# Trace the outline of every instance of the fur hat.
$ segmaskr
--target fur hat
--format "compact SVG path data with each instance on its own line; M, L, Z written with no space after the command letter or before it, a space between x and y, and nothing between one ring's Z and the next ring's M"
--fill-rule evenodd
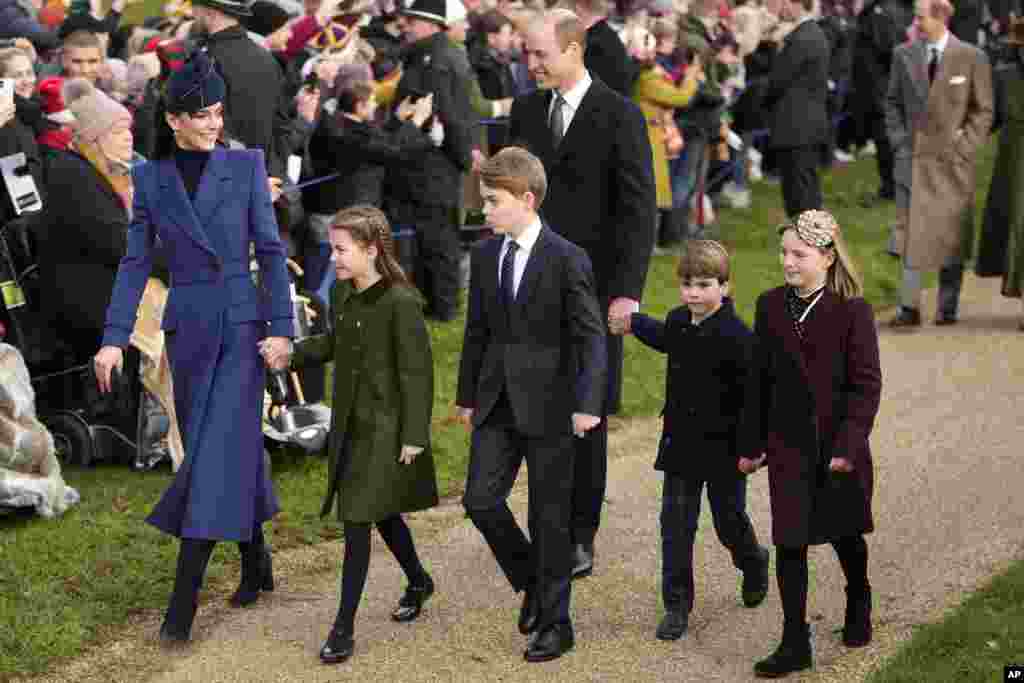
M85 79L76 78L65 80L62 91L63 97L75 119L72 126L77 139L86 143L94 143L107 132L120 124L131 126L133 120L130 112L122 105L95 87Z

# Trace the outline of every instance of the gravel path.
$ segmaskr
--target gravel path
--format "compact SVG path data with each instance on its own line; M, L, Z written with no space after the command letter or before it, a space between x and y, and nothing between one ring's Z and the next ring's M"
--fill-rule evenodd
M738 575L715 538L705 504L695 559L698 592L689 637L672 645L654 640L653 632L660 615L658 514L662 479L651 468L660 425L653 418L628 422L613 432L606 520L598 538L596 575L575 584L573 607L578 646L554 664L528 665L521 659L525 641L514 628L519 602L506 584L478 533L453 503L411 518L419 547L439 589L415 625L394 625L387 616L404 587L400 571L377 538L366 593L357 620L356 657L339 667L320 666L316 654L336 609L341 546L335 542L277 557L279 589L252 608L239 611L224 609L222 595L205 602L197 619L193 643L180 652L163 653L154 641L159 618L151 615L129 626L125 634L46 679L85 681L321 681L351 679L367 681L749 681L753 661L771 651L780 633L781 611L774 580L767 602L755 611L742 608L738 596ZM1020 462L1024 425L1019 416L1024 375L1024 334L1016 329L1020 303L999 298L995 281L968 280L965 285L962 323L952 328L929 327L911 336L882 332L881 345L885 390L873 440L877 472L876 533L869 537L871 578L875 596L876 643L862 650L845 651L835 630L841 623L844 605L842 574L828 546L812 550L810 614L816 625L817 669L796 680L857 681L910 635L915 624L932 620L1021 553L1024 542L1024 500ZM769 515L766 474L751 478L748 502L756 530L768 542ZM512 495L517 515L525 511L525 489Z

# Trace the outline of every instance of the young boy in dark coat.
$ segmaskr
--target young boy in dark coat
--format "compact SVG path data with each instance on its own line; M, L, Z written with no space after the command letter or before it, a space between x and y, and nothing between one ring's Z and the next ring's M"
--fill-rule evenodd
M742 600L746 607L756 607L764 601L768 587L768 550L760 546L746 510L746 478L738 468L737 435L753 353L753 333L737 316L729 296L729 254L720 243L708 240L691 241L677 268L682 306L671 311L665 323L639 313L609 321L613 334L633 333L643 344L668 355L663 433L654 469L665 472L661 517L663 565L662 590L666 614L656 630L658 640L677 640L685 634L694 601L693 552L703 489L706 483L717 537L731 554L734 565L743 572Z

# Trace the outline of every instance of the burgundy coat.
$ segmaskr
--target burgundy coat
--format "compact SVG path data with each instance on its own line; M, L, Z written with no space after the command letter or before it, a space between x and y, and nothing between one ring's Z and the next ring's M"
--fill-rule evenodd
M769 475L773 541L777 545L793 546L821 544L844 536L872 532L873 465L868 439L880 404L881 378L877 335L872 309L862 297L846 300L827 290L805 319L805 341L799 340L785 306L785 287L763 293L758 299L755 320L756 349L755 366L743 422L740 452L751 458L766 453ZM832 456L849 458L855 469L849 474L828 472L827 465Z

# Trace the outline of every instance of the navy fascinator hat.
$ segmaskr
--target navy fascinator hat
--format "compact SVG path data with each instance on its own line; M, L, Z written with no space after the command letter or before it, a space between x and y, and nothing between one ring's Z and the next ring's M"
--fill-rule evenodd
M226 84L214 59L201 50L194 53L180 70L171 75L166 85L164 95L166 112L173 114L193 114L203 109L224 101L226 94Z

